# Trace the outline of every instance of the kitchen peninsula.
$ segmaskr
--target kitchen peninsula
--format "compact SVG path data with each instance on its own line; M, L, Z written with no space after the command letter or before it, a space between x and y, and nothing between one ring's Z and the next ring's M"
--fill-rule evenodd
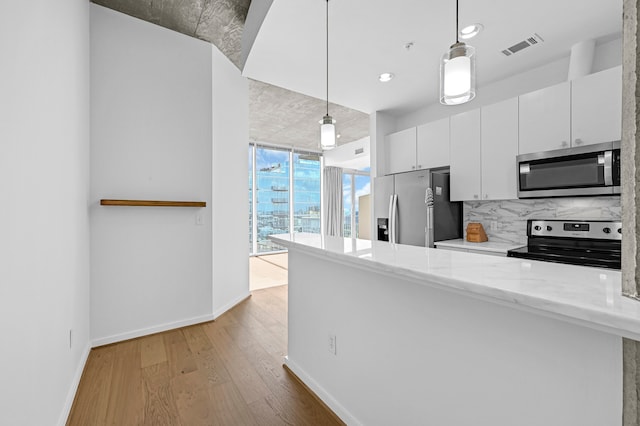
M620 424L622 413L622 336L640 340L640 306L620 295L620 271L548 263L370 241L305 234L270 236L289 250L289 343L287 365L348 424L384 425L395 424L456 425L599 425Z

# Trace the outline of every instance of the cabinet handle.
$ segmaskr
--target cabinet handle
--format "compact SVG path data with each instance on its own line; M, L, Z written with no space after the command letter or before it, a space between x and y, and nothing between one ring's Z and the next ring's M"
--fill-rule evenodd
M415 166L411 166L411 169L415 169L416 167Z
M484 198L487 199L488 199L488 194L485 194Z
M577 145L580 145L584 142L581 139L577 138L576 138L574 142L576 146Z
M417 168L420 169L423 167L420 165L418 165Z
M568 143L566 141L562 141L561 144L562 147L568 147Z
M478 199L478 194L474 194L474 199Z

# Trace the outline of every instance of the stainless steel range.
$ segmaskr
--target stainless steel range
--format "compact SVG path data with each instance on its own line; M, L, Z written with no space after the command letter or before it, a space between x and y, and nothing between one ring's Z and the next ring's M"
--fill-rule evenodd
M508 251L508 256L520 258L578 265L617 269L621 269L621 253L622 225L620 221L606 221L594 220L590 221L576 220L543 220L529 219L527 223L528 246Z

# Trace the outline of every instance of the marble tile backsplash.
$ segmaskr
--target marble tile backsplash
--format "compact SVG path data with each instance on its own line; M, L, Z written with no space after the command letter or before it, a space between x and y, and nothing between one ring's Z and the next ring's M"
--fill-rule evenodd
M604 219L621 220L621 209L620 196L595 197L556 198L536 199L526 199L491 201L478 201L464 202L464 227L465 231L469 222L481 222L490 241L513 243L526 243L526 219ZM491 230L491 221L497 222L497 230Z

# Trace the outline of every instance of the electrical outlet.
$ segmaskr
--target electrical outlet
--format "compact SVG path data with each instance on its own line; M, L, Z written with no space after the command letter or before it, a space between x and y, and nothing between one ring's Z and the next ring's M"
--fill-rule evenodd
M329 337L328 342L328 346L329 352L335 355L336 355L336 336L330 334Z
M498 229L498 222L496 221L491 221L490 226L491 231L497 231Z

